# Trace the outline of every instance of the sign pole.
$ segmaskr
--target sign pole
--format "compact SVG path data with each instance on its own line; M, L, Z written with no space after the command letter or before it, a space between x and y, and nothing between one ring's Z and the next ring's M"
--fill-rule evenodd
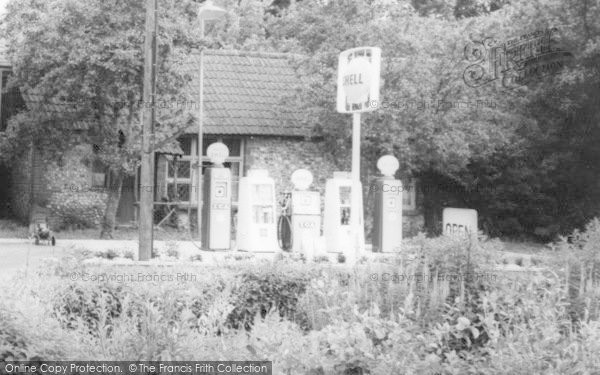
M360 181L360 142L361 138L360 127L361 112L370 112L376 109L379 98L381 50L377 47L357 47L340 53L338 61L337 97L336 109L340 113L353 113L352 137L351 204L350 211L351 249L346 250L349 256L349 263L355 262L359 256L363 255L365 250L362 199L362 192Z
M351 224L353 236L353 249L355 260L364 252L364 243L363 239L364 233L359 233L362 231L360 223L362 212L362 206L359 199L362 192L360 188L360 143L361 135L360 122L361 116L360 112L355 112L353 115L352 140L352 164L351 175L352 179L351 200Z

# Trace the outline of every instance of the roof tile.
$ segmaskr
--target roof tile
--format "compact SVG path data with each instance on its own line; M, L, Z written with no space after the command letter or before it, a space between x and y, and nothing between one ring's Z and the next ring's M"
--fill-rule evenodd
M298 108L283 107L282 100L295 96L296 74L290 62L291 55L282 54L217 50L204 50L204 81L205 134L269 135L284 136L308 136L311 131L302 123L302 114ZM49 102L39 95L25 94L24 99L30 109L42 111L60 116L66 116L76 111L76 106L54 100ZM199 91L200 52L192 53L182 64L181 71L189 74L192 78L186 89L191 100L198 104ZM185 107L194 120L187 131L191 133L196 133L198 105ZM84 129L90 126L92 121L80 121L73 126ZM0 50L0 65L2 55Z
M296 95L294 84L296 80L296 74L289 61L292 55L218 50L205 50L203 54L204 62L205 85L204 96L206 117L205 122L206 132L210 134L238 134L259 135L308 136L309 130L302 124L300 110L282 107L282 99ZM198 70L200 65L200 53L194 53L188 60L185 70L190 71ZM192 74L195 78L187 88L192 96L198 96L198 74ZM195 126L190 130L195 132Z

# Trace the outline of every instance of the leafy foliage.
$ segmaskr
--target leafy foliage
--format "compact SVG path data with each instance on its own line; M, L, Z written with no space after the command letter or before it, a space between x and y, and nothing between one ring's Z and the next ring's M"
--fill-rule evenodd
M238 328L242 327L249 329L256 318L264 318L271 310L276 311L283 317L283 315L293 320L302 320L306 319L298 313L297 305L300 297L305 293L306 289L307 280L305 276L300 274L295 276L291 275L284 275L277 272L263 272L258 273L252 272L241 275L239 286L234 292L234 299L233 303L235 307L228 317L229 324L234 328ZM297 322L302 325L301 321Z
M363 115L362 180L367 181L376 174L375 162L381 154L392 153L400 159L403 177L421 177L428 231L436 233L442 206L453 204L478 208L483 227L492 235L533 236L546 241L579 227L598 214L600 195L600 171L596 161L600 136L598 116L600 31L596 22L600 8L592 1L526 0L394 1L381 0L349 2L309 0L296 2L226 1L221 4L230 11L223 21L207 26L207 36L201 39L193 1L176 2L172 0L161 3L159 35L159 91L163 101L181 97L179 89L188 77L177 70L177 62L182 61L192 47L206 46L250 50L290 52L299 74L298 94L281 104L302 109L304 120L314 126L315 135L324 136L341 169L349 169L350 117L334 112L338 52L361 45L377 45L383 50L381 100L375 113ZM100 145L105 162L123 172L131 172L139 152L139 117L141 90L143 26L143 2L124 3L27 0L11 3L3 29L11 44L10 52L15 68L14 84L45 99L77 103L77 110L62 117L45 118L43 112L30 110L14 116L12 128L0 142L1 155L15 155L32 141L57 153L77 142L92 141ZM490 36L501 42L532 31L558 27L560 42L574 57L558 74L536 80L514 90L504 89L498 82L474 88L464 84L465 45ZM193 119L173 110L159 113L157 137L170 135ZM73 133L72 124L84 118L93 120L91 136ZM125 135L125 147L118 148L119 130Z
M561 252L557 252L556 263L543 261L549 271L542 274L499 274L497 279L478 281L478 289L471 288L465 280L438 281L438 279L373 281L372 274L415 274L439 268L466 270L465 260L476 270L490 269L496 262L485 255L497 250L497 242L481 238L480 245L469 248L467 243L450 239L422 240L404 256L398 255L390 262L367 262L353 269L284 259L266 267L251 260L220 267L193 267L200 279L193 282L96 282L70 280L71 270L76 269L88 274L107 275L115 270L114 266L94 266L69 258L29 274L27 280L17 277L11 287L0 290L0 354L7 358L57 360L100 358L108 360L190 360L201 356L217 360L272 360L276 373L342 374L365 373L377 374L416 373L520 373L524 369L532 373L587 373L598 368L600 295L595 289L586 290L587 303L581 305L569 296L569 284L579 282L564 272ZM585 233L578 233L568 244L584 250L593 249L598 224L593 222ZM125 274L159 274L166 269L131 266ZM245 311L247 319L238 319L238 328L233 328L231 317L242 317ZM443 293L459 284L459 293ZM305 321L290 318L305 315ZM572 315L572 308L583 314Z
M133 174L139 158L141 133L140 122L141 109L151 104L142 102L144 26L144 2L95 1L83 2L68 0L38 1L10 1L1 28L9 43L8 53L13 66L11 85L19 88L27 100L28 107L11 118L8 129L0 140L0 153L5 158L19 158L33 144L46 160L56 158L78 144L96 144L96 157L110 168L114 181L122 181L122 175ZM162 1L157 39L158 61L157 102L188 102L192 100L181 89L190 78L179 66L190 52L191 48L200 46L199 30L194 1L183 1ZM183 110L186 106L158 106L156 139L160 140L176 134L189 125L190 115ZM105 224L112 229L121 187L119 182L108 198L117 201L106 205Z

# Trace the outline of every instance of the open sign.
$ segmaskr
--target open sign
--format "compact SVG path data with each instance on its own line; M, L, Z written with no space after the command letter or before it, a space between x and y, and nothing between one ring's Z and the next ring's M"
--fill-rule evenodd
M473 209L451 208L444 208L443 213L443 231L444 235L468 237L472 234L476 234L478 230L477 226L478 218L477 211Z

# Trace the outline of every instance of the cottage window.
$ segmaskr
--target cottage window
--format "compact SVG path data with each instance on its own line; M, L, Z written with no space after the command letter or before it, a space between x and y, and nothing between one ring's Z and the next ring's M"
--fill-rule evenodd
M108 171L106 166L102 162L98 160L94 160L92 163L92 181L91 186L94 188L103 188L107 186L108 180L107 175L108 177Z
M167 194L170 201L181 202L190 202L190 198L192 198L192 202L196 200L192 193L194 189L192 189L191 170L192 161L191 160L191 155L188 154L181 157L171 155L167 156Z
M184 155L175 157L171 155L167 156L166 161L167 165L166 186L168 196L171 201L177 201L183 203L187 203L196 204L198 199L197 178L197 170L195 170L194 165L197 159L197 138L192 135L180 137L179 143ZM202 172L211 165L209 158L206 155L206 151L209 145L215 142L220 141L226 144L230 151L230 155L225 161L224 166L231 169L232 177L232 202L234 206L237 205L238 197L238 186L240 177L242 177L243 165L243 141L239 138L227 138L205 137L203 140L203 145Z
M179 139L180 148L182 149L184 155L168 155L166 158L166 169L167 173L166 180L166 187L167 195L170 201L187 203L197 201L194 192L195 185L192 180L192 174L193 150L195 147L192 137L186 136Z
M91 164L91 188L104 188L109 186L109 168L101 161L97 155L99 153L100 147L96 145L93 145L93 150L94 158Z
M413 179L403 180L403 192L402 196L403 202L403 210L416 210L416 181L413 177Z

